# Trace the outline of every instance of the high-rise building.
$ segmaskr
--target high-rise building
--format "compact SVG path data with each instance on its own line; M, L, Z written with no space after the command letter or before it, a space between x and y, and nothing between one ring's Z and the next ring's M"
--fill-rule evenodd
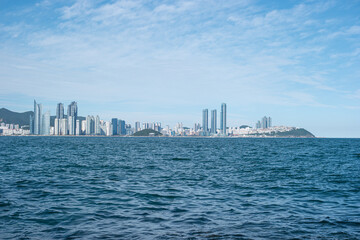
M111 122L112 124L113 132L112 130L112 135L116 135L118 134L117 129L118 131L118 119L116 118L112 118Z
M86 120L82 120L81 123L81 134L84 135L86 134Z
M101 135L100 121L100 117L97 115L95 119L95 135Z
M131 126L131 124L125 124L125 120L124 122L125 126L125 133L122 135L132 135L133 133Z
M86 119L86 135L94 135L95 133L95 120L93 116L88 115Z
M195 123L194 126L194 131L196 132L200 131L201 127L200 123Z
M111 136L113 132L112 127L112 123L110 122L105 122L106 130L106 136Z
M68 122L66 118L62 118L64 119L59 120L59 126L60 124L59 131L60 133L58 134L63 135L67 135L68 129Z
M203 135L206 136L208 135L208 109L203 109L202 124L203 131Z
M272 127L272 118L270 117L268 117L268 122L267 120L268 124L268 128Z
M118 123L118 134L121 135L126 135L125 121L123 120L119 120Z
M80 121L79 119L77 120L76 121L76 132L75 130L76 135L80 135L81 134L81 130Z
M154 125L155 129L153 130L160 132L161 132L162 129L161 124L162 123L159 122L155 123L155 127Z
M213 136L214 135L216 134L217 126L217 110L215 109L211 111L211 128L210 132Z
M34 101L34 122L33 120L34 129L33 127L34 132L33 134L37 135L41 134L42 120L42 106L41 104L37 104L35 100Z
M54 123L54 135L59 135L60 133L59 119L57 118L55 118Z
M50 111L47 111L46 113L42 115L42 120L41 135L50 135Z
M64 105L62 103L58 103L57 105L56 112L56 118L59 119L63 119L64 117Z
M69 135L75 135L76 131L76 123L78 111L77 104L74 100L70 105L68 105L67 113L69 129Z
M220 130L222 135L227 135L227 108L225 103L222 103L221 107L220 120Z
M134 132L140 131L141 129L141 123L139 122L135 122L135 131Z
M74 117L72 116L68 116L68 129L67 134L70 135L75 135L74 132L74 125L72 124Z
M34 116L32 115L30 115L30 125L29 123L30 129L30 134L34 134Z
M259 120L256 124L256 128L259 129L261 128L261 122Z
M264 129L268 128L268 120L266 116L265 115L262 119L262 128Z
M269 117L264 116L261 120L256 123L256 128L264 128L262 129L271 128L272 126L272 119L273 118Z

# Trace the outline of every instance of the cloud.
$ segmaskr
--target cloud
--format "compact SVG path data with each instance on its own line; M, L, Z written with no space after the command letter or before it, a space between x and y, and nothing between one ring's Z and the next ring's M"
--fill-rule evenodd
M62 16L63 19L67 20L72 18L81 16L89 14L91 11L92 3L88 0L78 0L72 5L61 8Z
M319 2L305 2L293 6L273 8L255 1L231 1L221 2L213 0L175 1L101 1L77 0L65 5L61 1L51 7L44 0L43 4L49 8L49 17L42 19L43 15L33 11L34 18L51 21L38 25L39 21L27 20L27 26L2 23L8 34L1 39L9 42L9 35L19 38L19 42L8 44L0 43L1 60L6 63L0 69L3 91L15 92L33 95L54 100L77 98L78 101L118 104L123 109L127 103L134 108L148 107L156 111L160 106L166 108L183 105L183 109L215 104L223 101L243 107L247 105L304 106L328 107L324 95L331 94L341 99L349 91L337 76L341 74L338 61L335 56L349 59L348 53L353 54L354 61L358 60L357 47L346 42L345 36L355 36L359 30L357 25L340 25L342 18L330 19L321 16L336 5L335 1ZM345 41L348 50L333 47L335 40L324 37L338 32L337 37Z
M360 99L360 89L358 89L352 92L352 93L347 95L348 98L358 100L356 99Z
M334 32L330 34L329 34L328 38L334 38L342 36L348 36L359 35L360 33L360 26L356 25L354 25L352 26L347 28L340 31Z

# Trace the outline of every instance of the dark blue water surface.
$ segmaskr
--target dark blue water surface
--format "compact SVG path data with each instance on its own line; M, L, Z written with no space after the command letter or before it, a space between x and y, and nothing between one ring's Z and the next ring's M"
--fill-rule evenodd
M293 239L360 239L360 139L271 139L199 138L132 138L68 137L0 137L0 239L7 239Z

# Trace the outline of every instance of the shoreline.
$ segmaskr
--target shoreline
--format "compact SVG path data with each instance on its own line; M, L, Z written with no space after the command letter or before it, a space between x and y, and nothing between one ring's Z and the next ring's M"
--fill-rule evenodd
M277 138L275 139L282 138L296 138L309 139L320 138L318 139L325 138L331 138L329 137L315 137L283 136L113 136L93 135L0 135L0 137L56 137L64 137L69 138L67 137L86 138L192 138L213 139L223 139L244 138ZM351 139L353 138L348 138Z

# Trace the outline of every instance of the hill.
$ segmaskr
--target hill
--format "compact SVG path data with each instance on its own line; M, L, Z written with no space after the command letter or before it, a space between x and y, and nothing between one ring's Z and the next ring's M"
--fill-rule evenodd
M19 124L20 126L29 125L30 117L30 115L34 115L32 111L29 111L21 113L14 112L9 110L5 108L1 108L0 111L0 122L3 122L7 124Z
M315 135L308 131L303 128L287 127L284 129L283 129L275 127L268 130L266 129L262 131L257 130L258 132L249 134L250 136L263 137L285 137L304 138L315 138Z
M133 134L133 136L159 136L163 135L159 132L152 129L146 129L139 131Z
M312 133L302 128L296 128L298 129L293 129L289 131L285 132L278 132L277 131L276 136L281 137L298 137L313 138L316 136L312 134Z
M14 112L9 110L5 108L1 108L0 111L0 122L3 122L7 124L19 124L20 126L29 125L30 119L30 115L33 115L33 111L29 111L22 113ZM55 116L51 116L50 119L50 125L53 126L54 126L54 124ZM84 120L86 120L86 118L81 116L78 116L77 119L81 121ZM66 114L64 117L66 118Z

